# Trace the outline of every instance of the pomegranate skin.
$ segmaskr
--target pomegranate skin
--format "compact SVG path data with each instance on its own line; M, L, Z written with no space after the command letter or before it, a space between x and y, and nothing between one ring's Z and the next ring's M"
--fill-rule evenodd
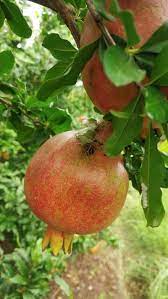
M117 87L112 84L106 76L104 72L103 67L101 63L97 53L95 53L91 59L86 65L82 73L82 78L84 87L87 93L91 99L93 103L99 110L103 112L107 112L111 110L118 111L122 111L138 93L138 87L134 84L130 84L126 86L121 87Z
M25 192L27 201L35 215L44 221L54 230L71 234L83 234L94 233L99 231L111 224L113 220L117 217L125 201L128 189L128 176L122 162L121 157L111 158L105 156L101 150L96 150L93 154L88 156L85 152L78 139L76 139L76 131L70 131L58 135L50 139L45 143L41 147L36 153L32 159L28 167L25 178Z
M111 110L120 111L124 109L130 102L132 100L137 96L138 90L135 84L130 84L126 86L121 87L117 87L112 84L106 76L105 74L98 55L97 51L86 65L82 73L82 78L85 89L94 104L99 110L103 112L107 112ZM141 39L140 43L136 46L138 47L142 46L151 36L164 22L168 20L168 9L167 0L143 0L139 1L131 0L120 0L119 3L122 9L128 9L132 11L134 15L137 31ZM100 37L101 33L89 12L86 16L84 24L83 31L81 35L81 46L84 46L94 41ZM123 26L119 20L112 22L104 22L110 32L119 36L125 38L125 32ZM112 0L106 0L107 10ZM168 92L166 90L165 94L168 96Z

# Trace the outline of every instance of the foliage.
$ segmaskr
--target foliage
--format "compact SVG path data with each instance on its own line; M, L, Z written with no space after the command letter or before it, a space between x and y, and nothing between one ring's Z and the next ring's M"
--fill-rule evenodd
M24 151L19 150L19 155L22 155L21 159L19 159L19 156L16 158L12 158L11 152L12 148L11 146L11 151L9 147L9 152L11 156L10 160L0 164L1 177L0 190L0 203L1 201L0 210L0 240L4 240L6 233L10 233L10 239L14 246L25 246L30 243L35 244L36 240L41 235L43 230L43 226L30 212L27 207L24 196L23 191L23 177L25 169L25 160L23 160ZM29 225L30 232L28 235L27 229ZM36 230L36 235L31 233ZM20 163L23 166L20 169ZM25 158L29 157L24 157Z
M0 266L1 277L0 280L0 295L5 294L5 299L12 298L44 298L49 292L49 282L56 277L56 272L59 271L59 274L63 269L64 265L62 257L61 262L56 258L50 256L52 255L48 252L43 253L41 249L41 240L39 239L35 247L29 247L25 250L20 248L15 250L12 254L5 255L1 257Z
M150 227L144 228L145 221L143 211L139 208L139 204L137 199L139 195L133 190L131 190L126 205L125 210L115 224L113 230L116 227L121 227L124 250L126 270L126 280L128 285L128 289L133 293L135 298L139 297L143 297L152 299L156 298L163 299L167 296L168 285L167 274L168 252L168 238L165 232L167 229L167 218L165 217L161 225L154 230ZM167 189L163 193L163 199L166 209L168 205L167 200Z
M0 37L1 41L0 52L0 172L1 176L0 185L0 243L3 250L1 254L0 263L0 296L5 293L5 298L41 298L45 296L44 289L48 292L48 282L54 278L68 292L64 283L59 280L57 272L62 271L65 266L66 257L53 258L48 252L42 255L40 247L40 238L45 225L35 218L26 205L23 193L23 179L26 167L33 152L49 137L72 128L79 128L86 125L89 119L107 119L113 123L113 133L107 141L104 148L107 155L114 156L123 153L126 168L133 186L142 196L142 205L148 226L154 227L160 224L165 213L162 201L162 188L168 188L168 148L167 144L168 132L168 103L160 90L161 86L168 86L168 23L163 24L139 50L135 48L139 41L139 37L136 30L132 13L120 8L118 1L114 1L108 14L105 9L103 0L93 1L98 13L106 20L120 19L126 31L126 40L113 36L117 46L109 44L105 36L92 44L78 50L61 18L46 9L35 13L40 29L40 33L34 35L32 20L24 16L21 9L27 7L26 1L0 0ZM107 114L97 113L89 101L81 85L80 74L84 66L93 54L95 50L99 50L104 71L111 82L119 87L131 83L136 83L139 90L137 98L122 112L111 111ZM109 235L111 231L107 230L94 237L81 237L74 242L74 252L83 252L94 246L99 239L104 239L109 245L118 246L118 238ZM155 274L148 282L151 291L155 290L156 295L150 298L162 298L158 281L166 281L167 273L157 262L153 265ZM80 31L87 10L85 0L65 0L73 12L77 25ZM157 250L160 250L157 233L150 232L147 241L141 242L137 250L142 246L155 249L157 261ZM143 141L140 136L144 115L149 117L149 136ZM152 130L151 121L157 122L160 130ZM149 81L142 86L141 82L147 74ZM146 266L139 268L141 272L149 274ZM136 228L140 231L144 226L144 222ZM134 234L137 223L131 225ZM146 239L141 233L141 241ZM135 216L133 210L130 218ZM164 244L163 251L167 249ZM140 235L136 233L135 238Z
M118 1L113 1L110 12L106 13L104 6L104 1L94 1L95 7L104 19L112 20L117 17L119 17L124 26L126 33L126 40L121 43L110 46L104 35L104 45L100 50L102 64L107 77L118 87L134 82L139 86L139 93L135 102L130 104L125 110L125 120L122 113L114 116L112 111L111 120L114 125L114 131L111 137L107 141L104 148L107 154L111 156L117 155L121 152L137 138L140 133L142 125L142 116L146 113L151 121L157 121L161 128L161 135L167 136L168 104L163 94L159 91L158 87L167 85L167 63L165 63L168 52L167 41L167 23L163 24L140 49L132 49L140 40L136 31L133 15L129 11L120 9ZM65 38L60 37L58 33L46 33L42 45L51 52L56 61L55 65L49 69L37 94L38 100L35 95L28 97L26 93L20 94L21 87L11 94L8 88L2 90L4 99L10 100L10 104L6 101L2 101L8 110L1 106L4 115L8 114L8 118L9 124L16 128L18 139L22 145L26 146L30 143L42 144L49 136L69 129L71 121L70 116L66 111L60 110L56 103L56 99L58 95L63 89L67 90L68 86L76 84L80 73L86 63L90 58L95 50L103 42L98 40L92 44L78 50ZM15 3L1 1L1 26L3 26L5 19L11 30L18 36L24 38L30 37L32 33L30 27L18 7ZM1 75L9 73L14 63L13 56L9 50L0 53L0 58L6 59L8 63L2 64L1 71ZM78 20L81 15L81 11L86 9L84 1L66 1L74 11L74 14ZM146 193L148 205L149 213L145 213L148 224L153 226L153 222L149 220L150 208L154 214L156 210L154 197L150 198L150 191ZM151 179L150 186L145 184L141 174L137 179L139 185L144 183L146 188L141 188L143 194L147 188L152 189L154 185ZM153 217L158 219L155 223L160 224L164 214L159 207L159 211ZM147 161L148 164L153 163L153 159L163 159L162 154L158 151L155 143L156 150L152 161ZM145 78L146 72L150 80L146 85L141 86L140 82ZM162 185L160 181L152 192L159 194L159 190ZM166 166L163 164L162 171L165 172ZM151 56L152 62L149 69L150 58ZM147 151L147 144L143 149ZM145 56L149 58L149 60L145 59ZM148 159L147 152L145 158Z

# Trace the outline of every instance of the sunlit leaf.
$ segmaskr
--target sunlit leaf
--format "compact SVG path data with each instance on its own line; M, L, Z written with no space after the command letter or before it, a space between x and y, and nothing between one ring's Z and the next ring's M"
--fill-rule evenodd
M2 8L6 19L12 31L17 35L24 38L28 38L31 36L32 32L32 31L17 5L16 4L12 2L7 0L3 0L0 4Z
M4 51L0 53L0 76L2 76L4 74L9 74L12 69L14 65L15 59L14 61L14 57L11 51Z
M155 227L159 226L163 218L165 213L161 198L162 198L161 186L164 168L164 162L160 153L157 148L157 139L154 134L152 130L151 130L146 141L145 148L145 153L142 165L141 173L142 187L142 207L143 207L148 226Z
M69 297L71 295L71 291L70 287L65 280L61 278L61 277L57 275L55 278L55 281L56 283L61 289L64 293L65 295Z
M131 11L127 10L123 10L121 9L117 0L113 0L111 3L110 11L112 14L120 19L124 26L127 37L127 45L130 47L135 45L139 43L140 42L140 38L138 34L137 33L133 15Z
M107 140L104 147L106 154L110 156L115 156L120 154L123 149L133 141L133 139L139 135L142 125L142 119L140 115L142 111L142 106L139 96L138 98L131 102L124 110L124 112L129 113L129 117L127 118L120 118L113 116L112 118L112 122L113 130L112 134Z
M43 46L49 50L55 58L59 60L64 61L71 59L73 59L77 51L72 45L69 41L66 40L61 38L58 34L54 33L53 33L46 36L43 42Z
M45 100L57 90L61 88L61 87L73 85L76 83L79 76L84 67L87 62L92 56L94 52L98 46L99 41L95 41L95 42L87 46L80 49L75 56L73 62L71 66L66 74L57 78L51 79L43 83L37 95L40 100Z
M158 143L158 147L159 151L168 156L168 140L163 140L165 141L161 141Z
M146 73L143 69L142 71L135 62L133 57L128 54L121 48L117 46L111 46L105 51L103 60L104 70L109 80L116 86L123 86L133 82L141 82L144 78Z
M146 114L152 119L161 123L165 123L168 122L168 102L166 96L159 91L160 90L152 86L151 86L144 88L145 107Z
M54 78L61 77L68 71L70 67L72 62L67 62L67 61L65 62L61 61L59 62L50 69L47 71L46 75L45 80L53 79Z
M167 60L168 54L168 45L166 45L157 57L156 57L154 65L151 76L151 81L152 83L156 82L158 86L164 86L168 85L168 58Z
M96 9L102 17L104 17L106 20L113 21L115 20L114 16L113 16L109 13L108 12L106 8L106 0L93 0L94 6L95 4Z

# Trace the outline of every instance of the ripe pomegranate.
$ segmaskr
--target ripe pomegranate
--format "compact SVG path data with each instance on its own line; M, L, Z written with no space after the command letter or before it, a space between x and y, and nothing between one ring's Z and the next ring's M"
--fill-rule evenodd
M118 111L120 111L129 104L129 103L137 94L137 88L135 84L130 84L126 86L122 87L117 87L112 84L108 79L105 74L97 52L96 52L91 59L86 65L83 71L82 76L84 86L89 96L92 100L95 106L102 111L105 112L109 111L111 109ZM119 3L122 9L129 9L133 12L138 33L141 38L141 43L137 46L142 46L150 37L168 18L168 6L167 0L142 0L138 1L132 0L119 0ZM94 41L99 38L101 34L97 26L89 12L85 19L83 31L81 37L81 46L84 46ZM109 32L120 36L121 37L125 37L125 32L123 27L120 21L117 20L112 22L105 22ZM106 0L107 10L112 0ZM163 89L163 91L168 97L168 91Z
M50 139L42 145L32 159L28 167L25 178L25 192L27 201L35 215L48 224L48 228L43 241L43 248L47 247L49 243L55 256L61 248L67 253L71 248L73 234L88 234L97 232L111 224L118 215L125 202L128 186L128 176L123 164L121 157L111 158L106 156L101 149L101 145L109 134L107 127L96 132L96 143L82 145L79 139L79 134L75 131L71 131L60 134ZM103 135L102 130L105 130Z

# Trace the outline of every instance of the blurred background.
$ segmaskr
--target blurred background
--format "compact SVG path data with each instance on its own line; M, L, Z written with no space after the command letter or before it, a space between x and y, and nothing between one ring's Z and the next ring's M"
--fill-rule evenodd
M41 242L45 225L33 215L26 204L23 189L23 180L26 167L32 155L39 146L40 141L35 142L29 139L24 145L18 137L17 133L8 122L8 115L2 116L2 108L0 104L0 299L43 299L62 299L66 298L85 299L108 299L112 298L119 299L131 298L140 299L168 299L168 222L167 215L159 228L152 229L147 227L138 193L130 187L126 203L119 218L110 227L98 234L89 236L76 236L73 248L73 253L70 257L63 254L53 258L49 250L42 254L41 247ZM23 7L24 15L28 17L28 21L34 29L32 37L25 41L15 35L5 25L0 32L0 51L11 48L16 60L15 66L10 76L4 76L1 80L12 84L18 88L26 104L32 108L32 100L38 87L43 80L46 72L54 63L54 59L48 51L42 47L42 42L47 33L56 32L73 42L69 32L56 15L45 9L33 4L28 5L23 1L16 1ZM60 109L65 109L72 119L72 127L77 129L83 127L89 118L99 119L100 115L96 113L82 86L80 79L74 87L59 91L54 97L54 102ZM165 209L168 209L168 192L163 191Z

